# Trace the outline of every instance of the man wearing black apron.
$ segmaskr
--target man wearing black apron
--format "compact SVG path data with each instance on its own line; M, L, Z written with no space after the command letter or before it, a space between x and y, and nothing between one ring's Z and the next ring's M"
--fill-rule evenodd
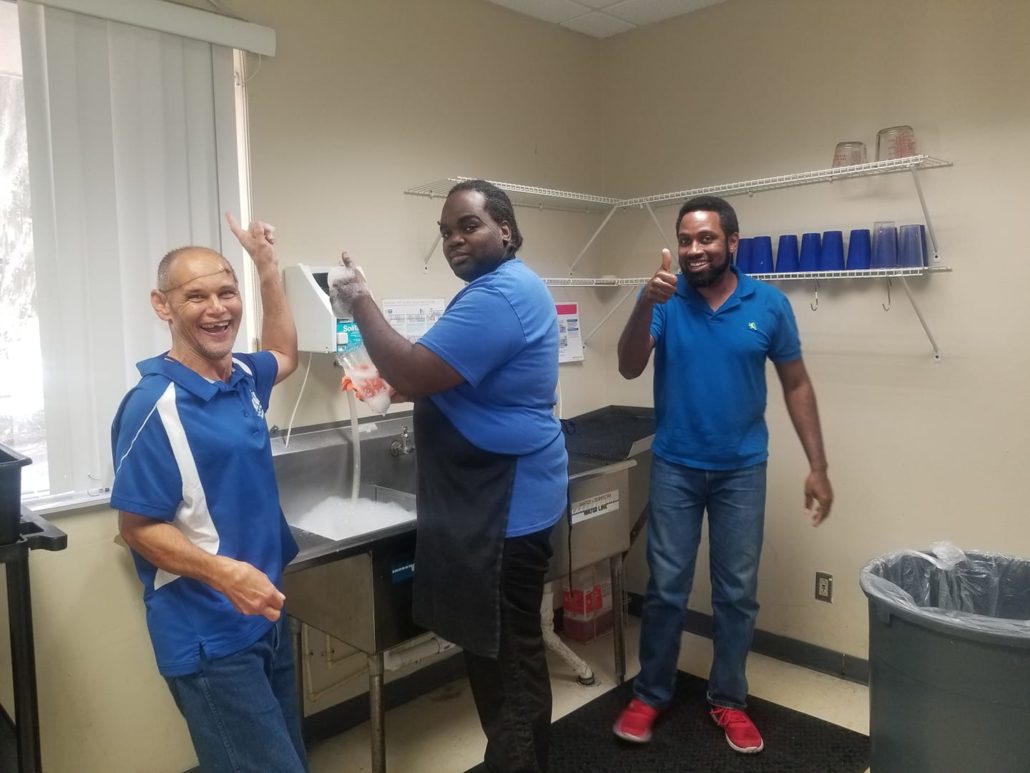
M449 304L442 318L414 345L391 329L372 299L363 278L347 258L328 275L334 314L356 320L374 364L398 393L413 399L418 476L414 615L415 621L463 648L474 699L488 743L484 762L495 771L545 771L552 700L539 618L543 586L550 555L549 533L566 507L567 455L558 420L552 415L558 372L558 326L553 300L541 280L514 255L523 242L507 194L482 179L457 184L448 195L439 223L444 255L455 274L468 283Z

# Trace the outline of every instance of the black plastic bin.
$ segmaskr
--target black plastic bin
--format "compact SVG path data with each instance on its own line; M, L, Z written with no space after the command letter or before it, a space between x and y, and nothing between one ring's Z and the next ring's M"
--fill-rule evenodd
M863 569L859 583L869 600L871 773L969 772L1028 773L1030 766L1030 560L995 554L967 552L941 543L928 552L904 551L878 558Z
M31 459L22 455L3 445L0 445L0 545L16 542L19 538L19 528L21 509L21 468L31 463Z

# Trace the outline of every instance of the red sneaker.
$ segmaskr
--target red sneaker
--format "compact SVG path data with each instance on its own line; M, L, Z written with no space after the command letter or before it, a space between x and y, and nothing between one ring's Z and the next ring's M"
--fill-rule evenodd
M619 737L627 741L638 743L646 743L650 741L652 736L652 726L661 711L637 699L633 698L613 725L613 732Z
M764 744L762 737L757 728L744 711L737 709L716 706L711 708L710 715L717 725L724 729L726 739L730 747L739 753L750 754L757 753L763 750Z

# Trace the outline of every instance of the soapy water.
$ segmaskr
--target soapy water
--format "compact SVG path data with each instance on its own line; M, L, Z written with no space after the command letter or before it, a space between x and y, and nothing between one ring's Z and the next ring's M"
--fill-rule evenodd
M291 525L334 541L376 532L394 526L414 521L416 514L393 502L384 502L361 498L351 499L341 496L329 496L299 517L290 519Z

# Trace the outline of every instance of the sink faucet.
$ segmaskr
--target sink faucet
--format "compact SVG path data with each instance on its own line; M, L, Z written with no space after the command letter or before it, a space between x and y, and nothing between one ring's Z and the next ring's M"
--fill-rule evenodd
M405 424L402 428L400 439L392 442L390 448L390 452L392 456L397 457L410 454L415 451L415 445L410 437L408 428Z

